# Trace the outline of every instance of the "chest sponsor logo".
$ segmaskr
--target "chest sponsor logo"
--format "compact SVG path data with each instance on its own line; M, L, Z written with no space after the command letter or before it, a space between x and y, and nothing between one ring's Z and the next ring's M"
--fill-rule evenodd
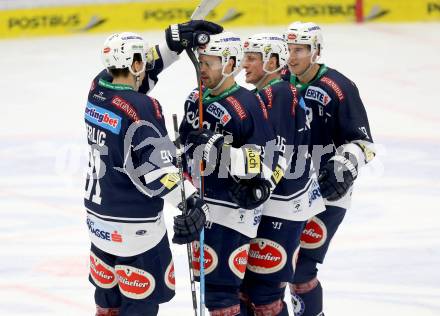
M90 254L90 274L94 282L100 287L106 289L113 288L117 284L117 280L114 269L101 260L92 252Z
M129 298L136 299L143 299L147 297L154 291L156 283L154 277L149 273L141 269L130 266L124 265L116 265L115 268L118 280L119 288L123 295Z
M322 89L318 87L312 86L311 86L306 90L305 97L307 99L308 99L316 101L320 103L325 106L332 100L330 96Z
M301 236L301 247L307 249L315 249L321 247L325 242L327 238L327 229L324 223L317 217L312 217L308 222L305 227Z
M214 102L209 105L206 111L213 116L218 119L219 119L222 124L225 125L231 120L231 116L227 110L220 104L216 102Z
M247 268L255 273L262 274L268 274L276 272L281 270L285 266L287 259L287 255L285 249L279 244L271 240L262 238L256 238L251 240L250 246L248 262Z
M91 123L99 126L115 134L119 134L121 127L121 117L112 112L108 110L92 104L92 103L88 102L85 111L85 120Z
M204 268L205 274L209 274L211 272L217 267L218 263L218 258L217 254L214 249L209 246L205 244L204 247ZM194 276L200 276L200 244L198 241L194 241L192 245L192 263L194 271Z
M246 270L248 255L249 245L243 245L232 252L228 260L229 266L232 272L238 277L242 279L244 276Z

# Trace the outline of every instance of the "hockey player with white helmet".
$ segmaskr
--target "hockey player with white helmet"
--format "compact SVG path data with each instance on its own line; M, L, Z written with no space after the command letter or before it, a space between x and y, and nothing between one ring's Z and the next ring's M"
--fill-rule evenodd
M251 36L244 43L244 55L242 66L245 72L246 81L256 87L255 92L267 109L269 120L277 139L277 149L279 154L278 165L275 170L279 181L268 201L263 205L263 214L256 238L251 241L250 252L245 278L242 287L242 305L247 307L247 315L288 315L287 306L283 300L286 284L293 281L296 254L299 248L300 237L307 219L323 210L324 206L319 189L316 175L313 169L308 151L310 138L309 128L303 100L293 85L281 79L281 70L286 66L289 55L287 45L281 35L269 33L262 33Z
M134 33L124 32L111 35L105 42L101 53L103 63L111 78L111 82L101 77L91 85L85 110L85 120L89 150L89 158L85 188L84 204L87 212L87 224L91 241L89 280L95 287L96 316L115 316L158 315L159 304L169 301L174 295L175 284L173 263L163 216L164 200L176 206L182 201L181 192L178 188L180 181L177 168L171 162L176 149L168 137L161 106L157 100L137 91L146 77L145 70L151 60L147 58L149 47L142 37ZM197 189L185 180L187 213L175 217L173 242L187 243L197 239L208 217L208 206L194 194Z
M227 32L212 36L209 44L201 47L197 50L204 89L201 96L196 88L189 96L185 103L185 115L179 130L182 140L189 149L186 153L189 171L197 171L201 159L207 167L203 178L204 200L210 207L210 221L205 228L205 293L206 305L211 315L240 315L239 287L244 276L248 255L250 238L255 237L261 216L260 206L268 197L272 181L261 176L261 171L265 169L272 170L272 166L266 166L262 156L262 148L268 141L274 141L274 135L267 121L264 108L253 93L237 84L234 77L239 70L242 54L241 39L232 33ZM199 245L196 241L193 248L197 259L200 253ZM199 97L203 102L202 113L199 113ZM202 118L203 129L199 129L199 119ZM248 175L253 177L239 179ZM195 263L197 271L200 266ZM228 144L224 141L229 138Z
M323 297L321 284L317 277L317 263L323 263L330 242L350 205L353 185L360 168L371 161L375 155L367 114L356 86L352 81L337 71L323 64L318 63L323 51L323 37L321 28L315 23L295 22L289 25L284 35L290 54L288 65L284 71L283 78L295 86L304 99L309 112L313 150L312 156L319 171L318 181L325 203L326 210L309 220L301 238L301 244L294 281L290 286L295 315L302 316L310 316L323 315Z

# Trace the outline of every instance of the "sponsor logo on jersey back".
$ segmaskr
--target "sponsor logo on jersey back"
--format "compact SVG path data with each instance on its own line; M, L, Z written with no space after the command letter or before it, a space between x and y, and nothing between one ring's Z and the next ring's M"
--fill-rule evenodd
M318 248L324 244L327 238L327 229L324 223L317 217L312 217L308 222L305 227L301 236L301 247L307 249L314 249Z
M88 102L85 111L85 119L89 122L93 124L97 125L115 134L119 134L121 127L121 117L110 111L106 109L100 107Z
M247 268L251 271L255 273L262 274L268 274L276 272L281 270L285 266L287 259L287 255L285 249L279 244L274 241L268 239L262 238L255 238L251 240L250 245L248 263Z
M306 91L305 96L306 99L308 99L316 101L320 103L325 106L332 100L330 96L322 89L318 87L313 86L309 86Z

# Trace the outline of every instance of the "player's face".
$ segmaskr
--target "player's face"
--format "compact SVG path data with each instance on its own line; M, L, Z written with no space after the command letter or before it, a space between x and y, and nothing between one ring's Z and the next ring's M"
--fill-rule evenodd
M221 81L222 77L222 66L220 57L217 56L201 55L199 57L199 62L201 74L201 78L202 82L207 88L211 89L217 86L217 84Z
M263 69L263 62L262 57L260 53L255 53L247 52L249 53L245 53L243 58L242 65L243 69L245 69L245 75L247 84L248 83L255 84L259 82L264 75L265 73Z
M307 45L293 44L289 44L288 46L290 57L289 55L288 66L290 71L296 75L304 73L304 72L309 66L311 62L311 54L310 47Z

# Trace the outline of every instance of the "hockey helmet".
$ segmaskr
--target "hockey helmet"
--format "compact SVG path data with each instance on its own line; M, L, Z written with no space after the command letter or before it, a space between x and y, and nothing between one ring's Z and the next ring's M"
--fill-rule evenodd
M147 57L149 49L147 44L142 37L135 33L129 32L123 32L121 33L116 33L108 37L105 42L102 52L102 60L106 69L121 69L128 68L133 75L137 76L145 70L148 62ZM131 66L133 62L134 56L137 52L141 55L143 66L142 70L136 73L133 71Z
M242 49L242 45L240 37L236 35L231 32L225 32L217 34L210 36L210 40L208 44L200 46L197 51L199 55L217 56L221 58L222 72L222 76L234 75L239 72L240 68L239 68L243 53ZM235 64L236 66L232 74L224 74L225 67L228 62L232 57L235 57Z
M307 22L303 23L298 21L293 23L289 25L287 31L283 34L285 41L289 44L296 44L309 45L311 50L311 55L314 56L315 52L319 51L319 56L323 48L323 37L321 28L316 24L312 22Z
M261 53L263 62L263 70L267 73L274 73L282 69L287 63L289 55L288 48L286 43L282 37L276 34L272 33L260 33L250 37L245 41L243 45L243 49L244 53ZM278 56L279 66L278 68L272 71L267 71L266 66L271 57L276 54Z

